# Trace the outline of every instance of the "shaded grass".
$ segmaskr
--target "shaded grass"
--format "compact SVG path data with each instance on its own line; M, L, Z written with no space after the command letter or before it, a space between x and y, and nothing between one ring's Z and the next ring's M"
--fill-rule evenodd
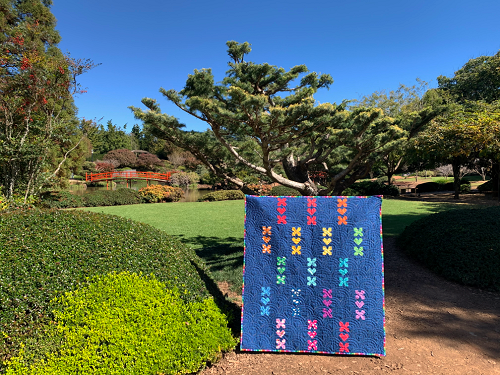
M218 202L202 202L168 203L105 207L84 208L89 211L100 212L121 216L149 224L168 233L194 249L198 255L207 263L216 281L225 281L232 285L232 291L241 292L243 259L244 209L244 201L220 201ZM430 214L449 210L459 205L451 203L433 203L395 199L384 199L382 208L383 220L383 236L397 236L411 223Z

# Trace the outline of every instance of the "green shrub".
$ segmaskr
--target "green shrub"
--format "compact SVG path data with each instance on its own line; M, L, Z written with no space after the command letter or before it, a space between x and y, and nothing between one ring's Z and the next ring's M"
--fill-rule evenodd
M245 199L245 194L239 190L221 190L219 191L211 192L204 195L200 198L199 197L198 201L213 201L234 200Z
M273 187L270 192L271 197L272 196L300 196L301 194L296 190L292 188L287 187L280 185Z
M73 208L85 206L82 197L73 194L67 191L57 191L55 192L46 192L41 195L42 201L41 203L42 207L51 208L56 208L60 209L65 208Z
M430 192L434 192L443 190L443 187L444 185L437 182L425 182L427 183L422 183L417 185L416 187L418 192L421 193Z
M481 192L487 191L491 191L495 190L494 187L493 180L489 180L484 183L478 186L477 189Z
M85 284L87 277L125 271L154 275L169 288L177 288L185 300L198 300L210 296L205 283L200 277L200 273L211 280L206 267L193 251L178 241L151 226L115 216L78 211L43 211L29 210L0 214L0 331L5 333L0 339L0 364L19 349L19 344L25 338L30 338L41 329L43 323L51 319L48 302L62 292L73 290Z
M432 270L450 280L464 284L500 291L500 207L489 208L473 210L469 209L460 209L434 214L416 221L405 229L399 239L400 246L409 254L419 260Z
M140 193L132 189L125 188L121 188L116 190L103 190L84 195L83 200L85 206L90 207L107 206L122 205L139 204L144 202L144 199Z
M178 187L174 187L165 185L150 185L139 190L139 193L147 203L170 202L178 202L184 197L184 193L182 189Z
M397 186L391 185L389 186L377 181L361 181L355 183L348 188L343 191L342 194L344 196L369 196L374 195L395 196L399 196L399 190Z
M450 191L454 191L454 182L452 181L450 182L448 182L444 185L442 190ZM469 187L469 191L470 193L470 188L471 182L467 180L463 179L461 180L460 181L460 191L461 193L463 188L464 192L466 189L465 187L462 188L462 185L468 185Z
M8 375L33 374L75 374L79 373L98 374L181 374L197 372L204 363L215 361L220 355L222 350L229 350L237 343L227 326L226 317L222 314L212 298L197 302L185 302L180 297L179 292L167 290L164 283L159 282L154 276L142 277L136 274L124 272L119 274L113 273L106 276L93 278L87 287L68 293L54 301L55 305L54 313L57 330L53 336L62 336L62 344L59 350L47 354L45 361L39 361L30 372L28 365L30 361L21 357L15 358L7 372Z

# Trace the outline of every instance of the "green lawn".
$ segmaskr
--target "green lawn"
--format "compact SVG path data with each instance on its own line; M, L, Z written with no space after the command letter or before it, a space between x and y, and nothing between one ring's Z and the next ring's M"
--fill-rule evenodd
M201 202L167 203L104 207L84 208L89 211L100 212L121 216L149 224L176 237L196 250L197 254L209 265L217 281L226 281L232 284L237 291L242 283L244 217L244 201ZM453 204L431 203L393 199L384 199L382 208L384 236L397 236L403 231L405 227L414 221L429 214L449 209L457 206Z

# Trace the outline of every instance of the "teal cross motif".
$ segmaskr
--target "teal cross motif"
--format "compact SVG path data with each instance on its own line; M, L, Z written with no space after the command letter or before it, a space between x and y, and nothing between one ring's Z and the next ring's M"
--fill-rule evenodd
M307 258L307 266L310 267L316 267L316 262L317 258Z
M339 277L339 282L340 280L339 286L344 286L348 287L349 286L348 283L349 278L348 277L342 278L344 277Z
M346 267L347 269L348 265L348 262L349 258L339 258L339 268Z
M309 277L308 275L307 280L308 280L307 283L308 286L316 286L316 277Z

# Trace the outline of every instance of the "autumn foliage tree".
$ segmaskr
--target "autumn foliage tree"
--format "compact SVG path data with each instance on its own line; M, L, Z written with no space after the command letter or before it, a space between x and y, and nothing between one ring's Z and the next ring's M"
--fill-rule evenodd
M50 10L51 0L2 0L0 5L0 183L4 188L4 194L9 198L16 192L26 196L36 193L41 185L55 176L71 151L79 145L90 122L79 128L78 123L75 119L75 109L72 96L83 92L76 81L76 77L95 66L90 60L77 60L62 54L56 46L61 38L54 28L56 21ZM49 170L47 156L54 143L63 146L64 151L53 170ZM78 132L81 136L75 137Z
M172 103L183 111L207 123L210 127L209 131L202 133L183 131L183 125L177 119L161 112L160 107L156 100L147 97L142 100L148 111L130 106L136 117L149 126L155 127L159 136L190 152L214 174L237 185L245 192L254 192L236 174L236 168L241 165L253 173L297 190L304 195L338 195L357 180L366 176L376 161L389 152L405 138L406 132L399 125L396 119L384 115L383 110L362 107L347 111L343 104L317 103L313 96L320 88L327 88L334 82L330 75L311 72L302 64L288 70L265 63L261 64L245 61L245 56L251 51L250 44L231 41L227 43L230 58L229 69L221 83L216 84L210 69L195 70L193 74L189 75L184 88L180 91L160 89L161 93ZM317 185L312 176L319 171L326 172L325 186Z

